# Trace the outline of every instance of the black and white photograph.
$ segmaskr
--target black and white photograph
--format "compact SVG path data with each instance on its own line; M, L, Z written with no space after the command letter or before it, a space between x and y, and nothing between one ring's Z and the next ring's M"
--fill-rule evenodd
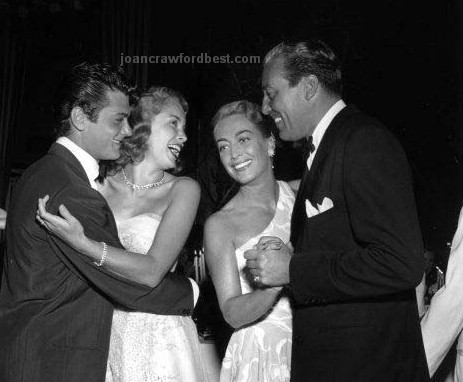
M463 4L456 0L438 2L262 0L207 3L139 0L0 0L0 382L462 382L463 374Z

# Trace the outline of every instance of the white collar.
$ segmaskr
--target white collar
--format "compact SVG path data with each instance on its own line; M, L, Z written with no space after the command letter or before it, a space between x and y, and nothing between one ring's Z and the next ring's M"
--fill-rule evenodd
M318 148L321 141L328 127L334 118L346 105L344 101L340 99L332 106L319 122L316 127L312 135L313 140L312 142L316 149Z
M89 181L92 188L96 189L96 184L95 180L99 174L99 165L96 159L68 138L66 137L59 137L56 142L67 148L76 158L80 163L84 169Z

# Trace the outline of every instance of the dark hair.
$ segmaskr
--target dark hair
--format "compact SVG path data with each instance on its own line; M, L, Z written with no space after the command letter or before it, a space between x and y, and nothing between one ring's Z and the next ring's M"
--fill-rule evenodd
M116 67L103 63L91 64L87 62L83 62L73 67L60 83L56 95L56 101L55 112L58 123L55 132L57 136L66 136L70 134L71 130L71 126L70 122L71 112L74 107L80 107L92 123L97 121L100 111L108 104L107 93L108 90L116 91L117 90L128 95L128 84L123 72L122 68Z
M301 78L310 75L315 75L326 90L337 95L341 95L342 91L342 83L340 63L335 54L328 45L319 40L310 40L306 42L301 42L293 44L281 43L268 52L264 60L264 65L276 58L282 57L284 61L285 77L289 82L290 86L295 86L300 82Z
M244 100L234 101L223 106L217 111L212 120L212 125L214 129L217 124L222 120L233 115L242 115L255 125L265 138L269 138L272 132L270 123L268 119L263 116L260 106L248 101Z
M141 162L148 147L148 140L151 134L151 127L152 119L157 115L161 113L165 105L176 101L187 115L188 109L188 104L182 94L172 89L165 87L152 87L138 94L132 94L132 107L128 122L132 129L132 135L123 139L120 149L120 157L115 161L106 162L106 173L113 174L117 172L128 164L136 162Z

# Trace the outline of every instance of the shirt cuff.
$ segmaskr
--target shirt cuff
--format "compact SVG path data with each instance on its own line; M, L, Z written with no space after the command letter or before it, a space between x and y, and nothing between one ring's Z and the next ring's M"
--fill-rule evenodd
M199 292L199 287L195 281L193 279L189 278L188 278L190 281L192 286L193 292L194 303L194 307L196 306L199 296L200 290Z

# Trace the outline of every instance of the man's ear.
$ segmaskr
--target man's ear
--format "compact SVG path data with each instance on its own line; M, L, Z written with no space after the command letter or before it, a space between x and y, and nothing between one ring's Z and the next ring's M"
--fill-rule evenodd
M88 118L81 107L74 107L71 112L71 125L79 131L82 131L86 129L88 120Z
M304 96L305 100L309 101L310 100L315 96L319 88L319 82L318 78L314 75L310 75L306 76L301 79L301 84L303 87Z

